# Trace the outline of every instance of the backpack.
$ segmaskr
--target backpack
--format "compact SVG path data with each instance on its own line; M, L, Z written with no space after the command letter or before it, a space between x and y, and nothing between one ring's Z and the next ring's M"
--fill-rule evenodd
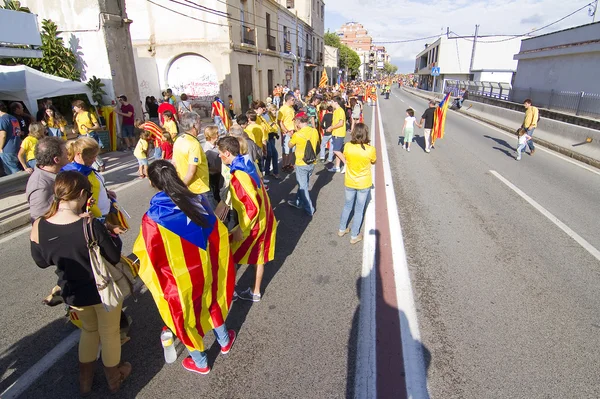
M304 152L303 158L302 160L308 165L310 165L316 162L317 156L313 148L312 144L310 140L307 140Z

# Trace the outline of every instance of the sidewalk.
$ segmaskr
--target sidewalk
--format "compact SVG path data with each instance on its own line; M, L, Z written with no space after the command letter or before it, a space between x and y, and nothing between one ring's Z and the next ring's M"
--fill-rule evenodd
M27 181L29 175L25 172L19 172L19 174L4 177L0 179L0 235L7 233L30 223L29 208L25 192ZM106 171L101 174L105 176L114 172L137 165L137 163L133 163L131 152L110 152L102 155L106 165Z
M541 119L540 127L535 129L533 139L534 143L600 169L600 148L597 142L598 132L591 129L568 124L564 122ZM516 111L501 109L499 113L485 112L485 109L492 109L499 108L480 103L466 100L460 110L455 111L486 123L508 132L516 135L516 131L522 122L523 114ZM426 99L435 98L440 99L441 93L423 93L417 90L404 88L408 93ZM551 123L562 127L558 131L548 129L544 126ZM588 137L592 138L593 143L585 142Z

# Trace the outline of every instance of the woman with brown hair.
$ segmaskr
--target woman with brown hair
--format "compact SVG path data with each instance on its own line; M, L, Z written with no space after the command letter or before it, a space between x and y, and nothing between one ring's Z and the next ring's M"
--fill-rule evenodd
M74 310L82 324L79 346L80 384L80 392L83 397L91 392L95 366L99 344L102 344L101 355L110 392L117 392L121 383L131 373L131 364L121 361L121 348L120 329L121 305L110 311L106 311L100 299L91 266L87 243L83 231L86 223L90 223L104 259L113 264L119 263L121 255L121 248L111 237L102 223L97 220L81 217L85 206L91 195L91 187L87 177L75 171L68 171L57 174L54 189L54 198L50 210L33 224L31 234L31 251L33 259L40 268L46 268L52 265L57 267L58 282L64 302Z

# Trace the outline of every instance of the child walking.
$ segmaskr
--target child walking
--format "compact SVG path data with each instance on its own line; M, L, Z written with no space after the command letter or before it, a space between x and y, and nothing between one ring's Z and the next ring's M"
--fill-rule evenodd
M173 152L173 144L174 144L170 133L169 132L165 132L164 134L163 132L163 139L160 145L161 151L161 159L168 160L172 160Z
M413 140L414 129L414 125L416 122L414 115L414 110L410 108L406 110L407 116L404 123L402 131L403 131L404 140L403 147L406 151L410 152L410 145Z
M148 161L147 157L148 149L149 145L148 140L150 137L150 133L147 131L143 131L134 150L134 156L137 158L139 166L138 170L139 178L142 179L148 176Z
M521 155L524 150L526 150L526 149L528 145L528 141L532 138L527 133L526 129L522 127L518 129L518 139L517 156L516 160L519 161L521 160Z

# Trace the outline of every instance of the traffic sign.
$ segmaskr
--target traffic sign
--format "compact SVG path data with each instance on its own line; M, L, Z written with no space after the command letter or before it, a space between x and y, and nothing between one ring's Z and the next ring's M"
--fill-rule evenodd
M431 76L439 76L440 74L440 67L432 67L431 72Z

